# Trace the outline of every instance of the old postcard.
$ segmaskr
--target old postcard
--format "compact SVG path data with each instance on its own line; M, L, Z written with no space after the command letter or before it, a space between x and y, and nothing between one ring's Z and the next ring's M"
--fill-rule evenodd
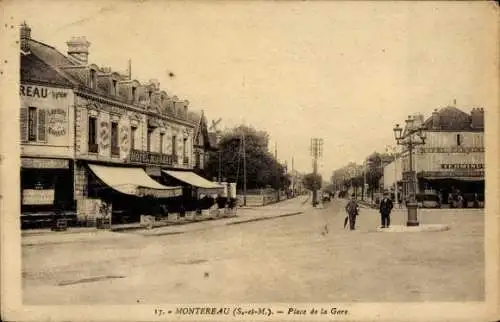
M495 2L221 1L5 1L0 1L2 50L0 63L1 109L1 142L2 321L128 321L209 320L285 321L293 320L356 321L491 321L499 319L498 103L499 85L498 7Z

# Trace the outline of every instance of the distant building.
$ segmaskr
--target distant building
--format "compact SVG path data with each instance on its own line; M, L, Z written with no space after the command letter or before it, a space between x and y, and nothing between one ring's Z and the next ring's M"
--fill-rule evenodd
M395 178L397 180L402 180L403 194L407 196L409 177L412 175L417 177L417 193L427 190L434 190L442 196L442 200L446 201L449 195L462 194L467 200L471 200L476 193L479 198L484 198L484 110L480 108L473 108L470 114L466 113L455 107L446 107L439 110L435 110L427 120L423 121L423 117L420 118L427 137L425 145L418 146L413 156L414 173L409 173L409 156L408 151L403 151L400 170L402 175ZM392 170L386 166L383 174L391 175ZM394 180L385 180L384 185L391 185Z

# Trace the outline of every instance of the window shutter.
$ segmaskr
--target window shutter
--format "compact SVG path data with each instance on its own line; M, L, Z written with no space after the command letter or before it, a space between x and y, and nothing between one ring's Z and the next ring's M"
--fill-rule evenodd
M41 141L47 141L46 128L46 111L43 109L39 109L38 114L38 140Z
M21 142L27 142L28 140L28 108L21 108L20 113L20 134Z

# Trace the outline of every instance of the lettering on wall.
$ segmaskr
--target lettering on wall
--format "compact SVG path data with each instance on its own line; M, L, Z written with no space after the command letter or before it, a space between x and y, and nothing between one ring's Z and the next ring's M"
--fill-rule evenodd
M20 95L22 96L38 98L48 98L49 88L37 86L29 85L20 85ZM50 97L51 97L56 100L62 98L66 98L68 94L67 91L50 89Z
M464 153L481 152L485 152L485 151L484 147L423 147L418 149L419 152L424 153Z
M444 169L484 169L484 164L441 164L441 168Z
M110 136L109 123L106 121L102 121L100 124L100 133L99 131L100 139L100 146L104 149L108 149L110 146Z
M54 136L62 136L66 134L66 129L65 125L66 121L66 115L67 115L65 110L60 108L58 109L52 109L47 112L48 118L48 133Z

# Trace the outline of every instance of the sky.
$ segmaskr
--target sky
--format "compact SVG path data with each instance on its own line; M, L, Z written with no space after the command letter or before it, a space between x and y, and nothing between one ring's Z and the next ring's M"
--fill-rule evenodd
M278 158L291 168L293 157L295 170L312 172L312 162L309 150L310 139L314 137L324 139L323 156L319 162L319 171L325 180L330 178L332 171L351 162L361 163L373 151L384 152L388 145L395 146L392 128L411 114L422 113L427 118L434 109L449 106L456 99L456 107L468 112L474 107L495 108L498 29L494 4L485 2L421 2L261 1L192 1L54 1L21 0L9 3L14 21L26 21L32 29L32 38L51 45L66 54L66 41L73 36L84 36L91 42L89 62L125 72L129 58L132 62L132 77L142 82L156 78L167 94L190 100L190 109L203 110L209 121L221 118L220 130L245 123L270 134L270 151L277 149Z

